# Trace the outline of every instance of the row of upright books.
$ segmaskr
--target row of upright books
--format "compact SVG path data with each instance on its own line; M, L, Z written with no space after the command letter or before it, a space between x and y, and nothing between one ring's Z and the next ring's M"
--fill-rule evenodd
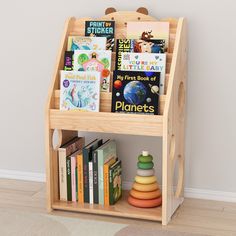
M104 142L102 139L96 139L85 146L85 137L75 137L58 149L59 167L59 178L60 200L65 201L70 201L82 203L99 204L108 206L116 203L122 195L122 184L121 175L122 171L121 166L121 161L117 157L117 153L116 142L113 140L108 140Z

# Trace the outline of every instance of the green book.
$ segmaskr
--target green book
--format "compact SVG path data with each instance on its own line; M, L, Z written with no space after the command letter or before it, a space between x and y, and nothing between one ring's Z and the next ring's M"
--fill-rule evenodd
M67 158L66 156L66 165L67 181L67 199L68 201L72 201L72 194L71 179L71 160L69 155Z

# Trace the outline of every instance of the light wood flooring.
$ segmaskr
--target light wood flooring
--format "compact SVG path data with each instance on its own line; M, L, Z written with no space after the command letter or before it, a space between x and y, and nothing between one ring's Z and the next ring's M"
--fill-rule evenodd
M163 226L159 223L154 222L142 221L142 225L144 226L155 228L164 228L172 231L197 233L207 235L218 235L222 236L227 235L236 236L236 204L232 203L212 201L207 200L189 199L187 198L175 214L171 222L168 226ZM46 213L45 183L15 180L0 179L0 209L8 209L21 210L39 213ZM139 224L141 221L94 215L87 214L71 213L60 211L54 211L52 214L87 219L91 219L101 221L105 221L123 223L132 225Z

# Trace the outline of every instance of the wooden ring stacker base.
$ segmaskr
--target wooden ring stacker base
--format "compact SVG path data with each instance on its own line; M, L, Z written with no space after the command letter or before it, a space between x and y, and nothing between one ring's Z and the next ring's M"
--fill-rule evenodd
M145 208L151 208L160 206L162 202L162 197L157 198L149 200L143 200L134 198L131 196L129 196L128 198L128 202L131 206L132 205L136 207Z

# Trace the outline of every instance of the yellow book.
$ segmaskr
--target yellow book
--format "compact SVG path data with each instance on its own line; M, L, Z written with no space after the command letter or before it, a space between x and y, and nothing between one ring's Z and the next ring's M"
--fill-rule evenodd
M103 168L104 174L104 204L105 206L109 206L109 167L116 162L116 158L114 157L112 158L104 164L104 170Z
M77 158L78 174L78 201L80 203L84 203L84 197L83 180L83 158L82 151L78 156L77 154Z

